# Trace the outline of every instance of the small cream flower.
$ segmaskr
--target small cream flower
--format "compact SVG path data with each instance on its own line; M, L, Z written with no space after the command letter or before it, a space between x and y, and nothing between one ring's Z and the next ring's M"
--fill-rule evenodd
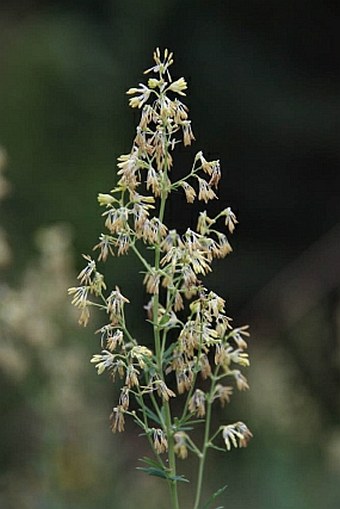
M148 189L152 188L151 189L155 196L157 197L161 195L161 181L160 176L152 166L150 166L148 170L147 178L146 183L146 188Z
M199 345L200 331L195 321L189 319L185 324L179 335L178 340L180 351L187 355L192 357L194 354L194 349L198 349Z
M248 444L251 438L253 438L253 435L246 425L242 422L240 421L236 423L236 427L238 431L242 436L239 441L240 448L241 447L247 447Z
M120 330L116 330L114 334L107 337L106 344L107 342L107 347L110 352L112 352L116 349L117 345L122 345L123 341L123 332Z
M161 454L167 451L168 449L168 443L165 435L163 431L164 430L162 430L158 428L153 430L154 447L156 452L159 454Z
M208 257L201 251L203 250L195 250L195 251L191 253L190 260L194 273L199 274L206 275L207 273L212 271L209 261Z
M232 348L224 345L222 344L217 344L216 347L214 359L215 364L220 366L224 368L226 372L227 371L231 361L231 357L230 355L232 351Z
M95 364L95 367L97 370L98 375L102 374L105 370L110 370L114 365L114 363L116 355L111 353L110 351L104 350L103 350L101 354L97 354L93 355L90 361L91 363Z
M222 313L224 312L225 300L212 291L210 291L208 295L206 306L208 310L211 317L216 318Z
M77 277L79 280L81 284L85 284L87 285L91 282L91 278L94 273L95 273L96 269L96 265L95 261L91 259L91 257L87 255L83 255L83 258L88 262L85 268L81 271Z
M248 382L245 376L238 370L233 370L231 373L234 377L236 381L237 388L241 391L248 390L249 388Z
M135 108L141 108L148 99L150 95L151 91L148 87L141 83L140 82L139 87L140 88L136 88L134 87L129 89L126 93L128 95L140 94L136 96L131 98L130 97L129 103L130 107Z
M103 260L105 262L107 259L109 254L111 254L111 256L114 256L114 252L112 246L115 244L113 236L101 234L99 238L99 242L98 244L94 246L93 250L100 249L100 253L98 258L98 262L99 261Z
M174 110L174 120L177 125L181 125L183 121L188 119L188 109L186 105L185 105L180 101L179 101L177 97L173 102Z
M81 308L85 308L88 302L87 300L88 296L89 288L86 286L81 286L77 287L72 287L68 289L68 294L72 296L73 294L73 297L71 303L76 307Z
M182 77L177 80L171 83L168 89L180 95L185 96L184 90L188 89L187 88L187 84L184 78Z
M130 211L127 207L120 207L116 209L115 208L111 208L103 213L103 216L106 217L105 225L112 234L118 233L123 230L128 232L129 228L129 224L128 223Z
M211 169L209 184L210 186L214 186L216 189L218 186L218 184L221 178L221 173L220 164L219 160L209 162Z
M205 394L202 390L198 389L196 389L196 390L189 402L188 408L190 412L194 414L198 417L204 417L205 413L205 401L206 399Z
M189 391L192 385L194 376L192 370L190 366L187 366L184 368L176 370L176 374L177 388L179 394L183 394L185 391Z
M160 395L164 401L168 401L170 397L175 397L176 395L172 390L168 388L164 381L160 380L156 380L154 383L156 386L159 397Z
M129 406L129 388L127 387L123 387L121 390L121 392L119 400L119 405L124 411L128 410Z
M146 288L146 290L149 294L153 294L156 295L159 293L160 275L153 271L154 272L147 272L145 276L143 282Z
M206 203L210 200L218 198L217 197L215 193L210 186L209 183L199 177L196 178L198 178L199 186L199 192L198 199L203 201Z
M147 362L152 358L153 354L151 350L145 346L141 345L137 345L132 348L130 353L131 357L132 358L137 360L138 364L141 369L145 369Z
M109 315L113 325L117 324L123 318L124 306L126 303L130 303L128 299L122 295L117 285L114 292L113 290L107 299L107 311Z
M185 193L186 199L188 203L193 203L195 199L196 196L196 192L194 188L189 184L187 182L183 181L181 185L183 188Z
M226 445L228 451L230 451L233 445L236 449L239 445L239 447L246 447L249 441L253 436L251 432L243 422L239 421L239 422L229 425L222 427L222 435Z
M120 406L113 408L113 410L110 416L111 426L112 433L113 432L123 432L124 430L125 419L124 418L124 410L122 406L120 404Z
M138 387L139 385L139 380L138 378L139 372L133 365L129 365L126 370L126 372L125 385L129 388L131 388L135 386Z
M211 374L211 367L208 358L206 354L201 354L199 363L200 365L200 367L201 375L203 379L207 379Z
M230 354L230 357L231 361L244 367L248 367L250 364L249 357L248 353L244 352L239 349L237 349Z
M154 78L150 78L148 81L148 86L150 89L154 89L161 86L162 82L161 80Z
M97 199L100 206L108 206L114 204L112 203L117 203L118 200L114 197L112 195L108 194L99 193Z
M181 125L183 132L183 140L184 146L188 146L192 144L190 143L195 140L195 137L192 131L191 125L191 121L187 120L183 120L185 121L182 121Z
M225 209L222 214L225 216L225 224L227 227L230 233L233 233L234 230L236 225L238 222L236 216L233 212L230 207L229 207Z
M195 161L200 161L201 165L201 167L206 174L211 175L212 171L212 168L211 163L208 162L205 158L202 151L200 151L196 154L195 159Z
M187 440L187 434L184 432L175 432L174 437L175 442L174 449L175 453L178 457L182 459L186 459L188 455Z
M205 235L209 233L209 229L215 221L213 219L209 218L206 211L204 211L199 213L199 216L197 224L197 230L200 234Z
M232 395L233 393L233 387L229 386L224 386L220 384L217 384L215 390L215 398L219 398L222 407L224 407L225 403L229 403Z
M219 258L223 258L232 252L232 248L226 236L220 232L217 232L218 242L218 256Z
M78 320L78 323L83 326L86 327L90 317L90 313L88 308L87 306L82 308L80 316Z
M184 309L184 302L180 292L178 291L177 290L175 294L174 305L174 311L179 311L183 309Z
M227 450L230 451L233 445L236 449L238 447L238 443L237 439L241 439L242 435L235 429L235 425L233 423L232 425L228 425L223 427L222 432L222 434Z
M220 314L216 319L216 328L215 328L217 335L221 338L223 338L226 332L232 328L230 324L232 320L231 318L226 316L222 314Z
M233 338L233 339L237 345L241 350L247 349L248 346L246 341L243 336L249 337L250 334L249 334L248 330L249 326L244 326L237 328L233 329L229 335L229 336Z
M118 256L127 254L128 251L130 247L130 238L128 234L124 232L120 232L116 240L116 243L118 247L117 254Z
M156 64L156 65L144 71L144 74L147 74L151 72L158 73L162 75L166 73L168 77L169 81L171 81L171 77L168 69L173 63L173 53L168 50L167 48L165 49L162 57L160 49L157 47L153 54L153 58Z

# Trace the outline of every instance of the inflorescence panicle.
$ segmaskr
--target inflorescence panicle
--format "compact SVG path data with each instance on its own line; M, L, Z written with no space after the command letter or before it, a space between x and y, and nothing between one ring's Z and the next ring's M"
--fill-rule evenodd
M105 231L94 248L98 254L97 261L86 255L86 266L78 276L79 286L69 289L73 304L80 309L80 323L86 327L90 317L90 309L96 307L105 312L107 321L98 331L102 351L91 358L99 374L106 372L119 384L119 397L110 417L112 431L123 431L126 417L130 416L148 437L159 466L168 480L176 475L175 455L184 460L190 453L197 454L202 472L207 449L215 446L219 435L227 449L246 446L252 434L243 422L224 425L215 432L210 431L212 406L217 400L223 407L230 402L234 386L241 391L249 388L247 380L241 370L250 365L247 350L248 330L246 326L233 328L231 319L226 313L226 303L223 298L205 287L201 279L212 271L212 261L226 257L232 250L229 239L237 224L237 218L229 206L212 218L207 211L199 212L196 229L187 228L183 234L168 228L164 221L166 202L172 192L183 192L188 205L198 200L207 203L216 198L221 177L220 161L207 161L201 150L196 154L191 168L185 177L175 180L176 172L173 168L174 150L178 144L190 145L195 140L187 107L182 101L187 89L187 81L182 77L173 81L170 70L174 55L166 49L163 53L157 48L154 54L154 65L145 71L147 83L128 89L129 105L142 111L130 152L118 158L117 184L110 192L98 194L99 205L104 208ZM124 309L131 303L118 287L109 290L103 276L97 269L97 264L110 258L131 253L140 261L145 274L143 283L150 300L142 314L151 322L154 338L153 346L143 344L142 338L135 338L128 326ZM187 425L197 420L205 422L204 442L199 447L190 436ZM174 417L170 403L177 395L185 395L181 416ZM143 245L153 249L153 263L144 258ZM201 483L199 479L195 507L200 497ZM169 456L169 464L161 458L166 452ZM172 490L174 508L176 498Z

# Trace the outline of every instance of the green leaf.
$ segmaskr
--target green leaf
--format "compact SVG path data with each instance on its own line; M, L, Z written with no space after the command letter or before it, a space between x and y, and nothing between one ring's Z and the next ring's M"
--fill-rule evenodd
M167 469L163 467L156 461L147 457L145 457L139 460L146 464L150 466L146 467L135 467L139 470L143 471L149 475L158 477L169 481L180 482L189 482L184 476L180 475L172 476Z
M136 467L137 469L142 471L148 474L149 475L165 479L165 480L179 482L189 482L185 477L181 475L177 476L171 476L167 471L160 468L152 467Z
M209 509L209 508L216 498L222 494L226 489L228 486L226 485L216 491L209 499L204 506L203 509ZM223 506L220 506L215 509L223 509Z
M173 343L169 345L169 347L165 350L163 358L167 361L171 358L171 357L176 346L176 343Z
M180 426L176 429L178 429L178 431L192 431L194 428L191 426Z
M189 420L188 423L189 425L194 424L198 424L205 423L205 419L196 419L192 420Z
M169 478L165 471L159 468L151 467L136 467L137 469L142 471L148 474L149 475L154 476L168 480L167 479Z
M159 462L158 461L148 457L144 456L144 457L138 460L150 466L156 467L157 468L161 468L161 466Z
M148 418L153 420L156 423L160 425L161 425L161 422L156 413L155 413L147 407L146 406L140 411L144 411Z
M169 480L181 482L191 482L183 476L184 475L170 476L169 474L168 478Z

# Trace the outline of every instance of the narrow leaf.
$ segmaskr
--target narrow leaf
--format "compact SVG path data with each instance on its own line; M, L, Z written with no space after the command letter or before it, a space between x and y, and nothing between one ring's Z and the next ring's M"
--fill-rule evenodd
M156 413L151 410L150 408L146 407L143 408L143 409L148 418L153 420L156 423L160 425L161 425L161 422Z
M203 509L209 509L209 508L216 498L222 494L226 489L228 486L226 485L219 489L212 495L204 506ZM223 509L223 506L219 506L219 507L215 509Z
M139 461L140 461L150 466L158 468L162 468L159 462L158 461L151 458L145 456L145 457L139 459Z
M159 477L168 480L176 482L190 482L182 475L178 475L174 476L170 475L167 469L166 469L156 461L148 457L144 457L139 460L148 465L148 467L135 467L139 470L143 471L149 475Z
M183 476L184 475L170 476L170 474L167 478L170 480L174 481L183 482L191 482Z
M154 476L165 479L169 479L169 476L166 474L167 473L159 468L151 467L136 467L137 469L142 471L146 473L151 476Z

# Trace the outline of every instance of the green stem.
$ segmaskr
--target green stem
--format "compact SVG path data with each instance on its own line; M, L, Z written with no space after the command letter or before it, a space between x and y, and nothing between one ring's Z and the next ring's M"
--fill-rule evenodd
M210 428L211 424L211 420L212 406L214 399L214 395L217 379L218 381L218 374L220 367L216 366L214 373L211 377L211 385L209 393L207 400L207 410L205 424L204 439L202 451L199 461L199 465L197 482L196 495L194 509L198 509L200 503L202 488L203 478L205 463L206 458L208 449L211 445Z
M153 393L151 391L150 395L150 399L153 405L155 411L161 424L162 426L164 422L164 418L157 403L156 399Z
M149 431L149 427L148 420L145 409L145 404L143 398L143 397L140 393L137 398L137 402L138 401L141 408L142 410L143 420L142 422L136 414L137 413L130 412L126 412L133 416L134 419L137 424L144 430L150 445L152 451L162 467L165 469L165 467L164 463L162 459L155 449Z
M171 411L169 401L164 401L163 404L164 412L165 428L168 444L168 457L170 473L172 477L176 477L176 460L174 448L174 433L172 423ZM155 294L153 301L153 317L154 329L155 349L158 369L160 378L164 381L163 364L163 350L161 342L160 328L158 323L159 309L159 294ZM169 480L168 482L172 506L173 509L179 509L178 489L176 480ZM158 217L159 221L162 223L164 219L166 201L168 190L163 188L160 201L160 205ZM158 272L160 268L160 260L161 252L159 239L155 246L155 271ZM164 170L164 182L166 181L168 166L167 153L165 153ZM164 131L166 134L166 127L164 124Z
M165 412L165 421L167 430L168 444L168 456L170 472L173 477L176 476L176 461L174 449L174 443L172 427L171 420L171 415L169 402L165 402L164 406ZM172 504L173 509L179 509L179 504L177 484L177 480L170 480L169 483L170 493Z
M201 497L203 478L206 457L209 446L209 439L211 419L212 402L210 397L207 403L207 411L206 416L204 438L204 442L202 452L199 461L199 465L197 481L196 494L195 500L194 509L198 509L199 507Z
M153 301L153 316L154 328L155 350L159 375L162 380L164 380L162 350L160 331L158 322L159 304L159 295L155 294ZM174 444L171 413L169 402L165 400L164 404L166 433L168 442L168 453L169 467L171 476L176 476L176 461L174 449ZM169 480L169 485L171 500L173 509L179 509L179 505L177 485L177 480ZM158 243L155 247L155 270L158 271L160 263L160 248ZM159 217L160 221L163 220L165 208L165 196L163 195L161 199Z
M135 245L135 243L132 243L131 246L132 249L138 258L141 262L144 267L145 267L147 271L151 271L151 267L146 260L142 255Z

